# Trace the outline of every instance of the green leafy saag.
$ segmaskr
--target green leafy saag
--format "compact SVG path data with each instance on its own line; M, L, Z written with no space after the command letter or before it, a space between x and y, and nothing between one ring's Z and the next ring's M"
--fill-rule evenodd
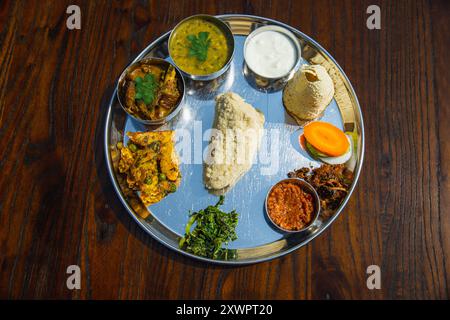
M186 251L194 254L200 256L216 259L220 257L224 257L224 259L228 259L228 253L230 250L223 249L222 245L226 245L231 241L237 240L237 236L235 231L238 221L238 215L234 210L229 213L223 212L218 208L224 203L224 196L220 196L219 200L215 206L209 206L205 209L190 214L190 218L186 226L185 235L179 242L179 247ZM196 222L195 230L191 231L192 225Z
M146 105L150 105L153 101L155 98L158 87L158 84L153 74L147 74L143 77L145 78L139 77L137 77L134 82L135 82L136 91L135 98L137 100L142 100Z
M194 56L200 61L206 61L208 49L211 43L211 39L209 37L209 32L199 32L197 36L195 35L188 35L187 38L188 39L190 43L189 50L189 56Z

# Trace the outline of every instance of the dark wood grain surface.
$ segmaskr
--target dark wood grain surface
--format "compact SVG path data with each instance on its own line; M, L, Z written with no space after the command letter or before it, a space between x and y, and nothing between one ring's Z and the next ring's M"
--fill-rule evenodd
M0 1L0 298L126 299L181 298L206 299L379 299L384 298L449 299L450 237L450 168L449 119L450 83L448 66L450 1L272 1L65 1ZM310 244L287 256L265 263L241 267L221 267L193 261L167 249L145 234L128 215L115 195L106 170L102 145L105 111L116 79L126 64L157 36L173 27L180 19L196 13L244 13L270 17L289 24L314 38L330 52L344 69L356 91L364 113L366 144L365 160L358 186L346 209L332 226ZM71 31L66 28L66 8L71 4L79 4L82 14L82 29ZM68 290L66 286L66 267L73 264L80 265L82 274L81 290ZM366 285L366 268L370 265L380 265L383 284L381 290L369 290ZM366 29L366 7L377 3L381 8L381 30Z

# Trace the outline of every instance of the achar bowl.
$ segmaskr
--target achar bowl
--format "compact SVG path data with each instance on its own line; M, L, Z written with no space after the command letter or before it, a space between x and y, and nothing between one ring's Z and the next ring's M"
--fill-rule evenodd
M265 203L265 211L267 216L269 220L275 228L283 232L288 233L298 233L306 230L313 226L319 216L321 208L320 199L316 191L313 186L304 180L299 178L288 178L280 181L273 185L269 190L266 196ZM313 196L314 206L314 211L313 216L311 220L308 225L307 225L301 229L297 230L291 230L285 229L281 227L273 221L269 213L268 204L268 198L272 191L275 187L283 182L287 182L294 183L298 185L306 192Z
M135 62L126 67L119 78L117 86L117 97L120 105L125 112L131 117L135 120L146 125L160 125L165 123L169 121L175 117L180 111L184 103L185 97L185 84L184 79L179 69L171 63L163 59L158 58L154 57L148 57ZM160 65L167 69L170 65L173 66L176 72L177 78L178 89L180 93L180 97L177 103L173 108L171 112L164 117L156 119L143 119L129 112L125 106L125 93L126 89L125 87L126 79L127 75L143 64Z

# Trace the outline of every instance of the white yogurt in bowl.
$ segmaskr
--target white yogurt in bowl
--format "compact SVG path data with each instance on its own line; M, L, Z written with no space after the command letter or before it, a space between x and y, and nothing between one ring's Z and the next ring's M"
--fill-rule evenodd
M255 30L248 37L244 46L244 56L246 64L253 72L262 77L270 79L275 79L284 77L296 67L301 56L299 44L294 35L289 31L284 28L276 26L265 26Z

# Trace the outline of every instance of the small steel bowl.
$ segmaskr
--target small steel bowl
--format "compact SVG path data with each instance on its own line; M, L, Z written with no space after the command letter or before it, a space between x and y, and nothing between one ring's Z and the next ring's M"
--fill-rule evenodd
M178 67L181 71L186 77L195 81L209 81L213 80L217 78L226 72L230 67L234 54L234 37L232 32L229 26L225 22L220 19L210 15L203 14L199 14L188 17L179 22L172 30L168 42L168 48L169 54L172 58L171 49L170 45L174 34L177 28L184 23L192 19L203 19L214 24L221 29L224 33L227 40L229 51L227 60L223 67L217 71L213 73L205 75L199 75L191 74L186 72L180 67ZM177 64L172 57L175 65Z
M320 199L316 191L311 184L302 179L298 178L288 178L280 181L271 187L266 196L265 203L265 211L268 218L273 225L278 229L284 232L289 233L296 233L304 231L312 227L315 223L319 216L321 208L320 203ZM273 221L269 213L268 204L268 199L274 187L284 182L289 182L298 184L304 191L312 195L314 199L314 212L313 217L308 225L301 229L297 230L291 230L285 229L281 227Z
M160 58L152 57L148 57L135 62L126 67L119 78L117 86L117 96L119 103L124 111L131 117L135 120L146 125L160 125L165 123L169 121L175 117L180 111L184 103L185 97L185 83L182 74L178 68L168 61ZM181 95L178 102L169 114L162 118L152 120L148 119L142 119L130 113L125 107L125 98L124 100L126 90L125 85L126 76L131 72L142 65L140 64L144 64L161 65L167 69L171 65L176 71L178 83L178 89Z
M270 92L281 90L285 85L294 75L296 71L300 68L302 52L301 47L297 38L294 34L285 28L274 25L267 25L258 28L248 35L244 44L244 61L243 72L249 84L258 89ZM297 52L297 57L296 62L292 68L285 74L278 77L268 77L260 75L250 68L246 60L246 51L248 43L258 34L267 31L275 31L281 33L290 39L295 47Z

